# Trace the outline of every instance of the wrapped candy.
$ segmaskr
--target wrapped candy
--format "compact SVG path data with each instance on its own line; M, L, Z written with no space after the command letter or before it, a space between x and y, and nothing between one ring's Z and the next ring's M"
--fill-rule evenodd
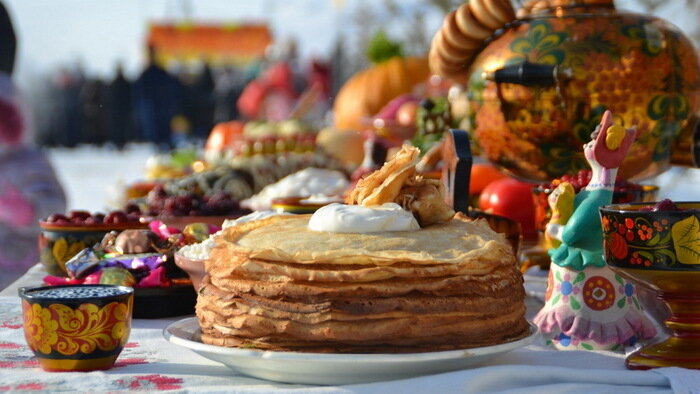
M104 256L99 250L92 248L86 248L79 252L68 261L66 262L65 267L69 277L74 278L81 278L97 270L103 260Z
M164 266L160 266L155 269L150 271L147 276L141 279L136 287L161 287L170 285L170 280L166 276L166 271Z
M167 260L167 255L158 253L122 255L103 254L92 248L86 248L65 264L70 279L48 276L43 280L48 284L87 283L103 283L118 284L136 287L170 286L170 282L165 275L165 269L163 265Z
M114 240L114 247L118 253L124 254L145 253L152 250L152 242L150 232L147 230L129 229L121 232Z
M137 283L133 275L126 269L118 267L107 267L85 277L83 284L106 284L127 286L131 287L135 287Z
M204 223L193 223L187 225L182 232L185 238L185 242L189 244L202 242L208 238L210 234L210 229L208 225Z
M116 284L137 287L170 287L171 282L167 275L166 262L175 250L184 244L204 241L213 233L221 229L216 226L211 226L204 223L194 223L187 226L182 232L159 221L154 221L149 224L150 230L131 229L120 232L109 232L98 245L84 249L64 264L69 277L45 276L44 283L51 285L74 284Z
M164 223L157 220L155 220L149 223L149 228L153 233L157 235L162 239L167 239L171 236L181 233L178 229L168 226Z

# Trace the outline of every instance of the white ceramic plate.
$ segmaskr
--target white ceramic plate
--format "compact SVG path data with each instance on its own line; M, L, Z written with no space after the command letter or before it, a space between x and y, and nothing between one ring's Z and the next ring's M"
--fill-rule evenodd
M164 337L170 342L190 349L206 358L222 363L232 369L247 375L268 380L291 383L331 385L337 385L399 379L458 370L474 366L496 356L531 343L537 334L537 328L530 324L530 335L517 341L486 347L450 351L404 354L330 354L264 351L216 346L202 343L200 339L200 328L197 318L191 317L172 323L163 330Z

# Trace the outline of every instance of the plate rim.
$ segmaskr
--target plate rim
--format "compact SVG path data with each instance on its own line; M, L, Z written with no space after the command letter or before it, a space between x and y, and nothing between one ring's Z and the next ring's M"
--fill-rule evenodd
M405 353L322 353L299 352L245 349L212 345L179 336L171 331L182 326L195 324L199 327L198 317L187 317L171 323L163 329L162 333L164 338L169 342L189 349L196 352L203 352L227 356L248 357L257 359L282 360L292 361L297 360L328 362L363 362L367 363L378 362L421 362L447 360L458 358L466 358L484 356L502 353L526 346L534 342L539 334L539 328L528 320L529 331L528 335L517 340L489 346L434 352Z

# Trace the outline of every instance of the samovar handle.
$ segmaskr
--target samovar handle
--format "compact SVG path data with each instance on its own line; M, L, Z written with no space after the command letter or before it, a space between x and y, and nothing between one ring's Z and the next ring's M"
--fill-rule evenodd
M448 205L452 206L455 211L468 214L469 210L469 190L471 169L473 161L470 142L469 135L466 131L457 129L451 129L443 135L444 141L442 154L443 166L441 180L446 190L445 197L445 201Z
M561 67L558 65L550 65L538 64L525 61L525 62L508 65L496 70L488 72L484 72L482 76L485 80L489 80L498 83L511 83L526 86L556 86L559 80L563 78L570 78L572 74L570 69Z

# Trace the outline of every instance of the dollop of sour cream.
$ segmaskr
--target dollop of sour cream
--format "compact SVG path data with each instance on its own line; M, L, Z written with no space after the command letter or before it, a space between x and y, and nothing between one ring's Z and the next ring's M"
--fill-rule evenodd
M275 183L266 186L256 195L241 202L241 206L248 208L254 211L269 210L273 199L298 196L303 197L309 196L318 201L323 196L340 196L347 187L349 183L345 175L338 171L310 167L287 176ZM337 197L333 200L338 201Z
M312 216L309 221L308 228L313 231L321 231L343 233L364 233L390 231L408 231L419 230L420 226L412 214L394 203L386 203L380 206L370 207L333 203L320 208Z

